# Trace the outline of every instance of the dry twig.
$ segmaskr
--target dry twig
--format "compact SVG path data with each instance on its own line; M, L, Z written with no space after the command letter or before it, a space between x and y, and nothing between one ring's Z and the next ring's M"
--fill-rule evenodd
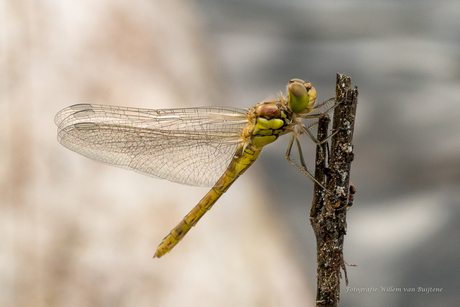
M331 139L331 150L329 155L327 142L317 146L315 170L315 178L339 198L337 199L328 194L316 183L314 190L314 197L310 214L310 220L316 237L317 245L317 306L338 306L340 295L341 268L344 272L347 285L348 283L345 264L343 257L343 244L346 231L346 212L352 203L353 195L356 191L353 185L349 185L351 163L354 157L352 143L358 93L357 88L352 89L350 77L343 74L337 74L336 91L336 101L338 105L334 111L332 132L338 131ZM318 140L324 140L327 136L327 132L330 120L328 117L322 117L318 125Z

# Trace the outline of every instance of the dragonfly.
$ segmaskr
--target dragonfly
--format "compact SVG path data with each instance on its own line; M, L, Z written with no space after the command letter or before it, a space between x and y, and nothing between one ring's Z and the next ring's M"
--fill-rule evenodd
M299 136L306 133L316 144L320 144L330 138L334 133L321 142L314 137L310 130L315 124L306 127L301 120L319 118L326 115L336 107L335 99L330 99L316 106L316 90L310 83L300 79L291 79L288 84L286 98L280 93L278 99L264 101L249 109L242 109L230 107L204 107L165 109L146 109L90 104L78 104L70 106L57 113L54 120L58 128L58 141L67 148L93 160L135 171L150 176L192 186L212 186L212 188L169 234L162 240L153 257L160 258L173 249L238 178L256 161L264 147L286 134L291 134L286 156L287 160L307 177L318 184L328 194L335 198L334 194L325 188L308 170L300 147ZM294 144L298 150L300 165L291 158L291 152ZM322 113L318 111L329 103L334 104Z

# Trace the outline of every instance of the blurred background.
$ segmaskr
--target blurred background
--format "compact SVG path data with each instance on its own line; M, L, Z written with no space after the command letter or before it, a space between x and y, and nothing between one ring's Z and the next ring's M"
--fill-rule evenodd
M353 207L348 211L348 233L345 239L345 261L358 267L348 267L349 291L342 282L340 306L452 306L459 301L460 247L458 243L460 211L460 135L460 1L309 1L203 0L137 1L1 0L0 5L0 274L0 306L314 306L316 287L316 242L308 218L314 185L284 159L288 136L265 148L258 162L241 177L173 251L161 259L151 259L160 242L209 189L184 186L94 162L62 147L57 141L53 117L63 107L84 102L146 108L164 108L212 105L248 108L267 98L276 97L291 78L303 78L316 86L320 102L334 96L336 72L351 76L360 93L354 140L355 154L351 178L358 191ZM309 166L313 164L314 146L307 138L302 145ZM420 293L418 287L442 289L440 293ZM355 288L372 289L372 293L357 293Z

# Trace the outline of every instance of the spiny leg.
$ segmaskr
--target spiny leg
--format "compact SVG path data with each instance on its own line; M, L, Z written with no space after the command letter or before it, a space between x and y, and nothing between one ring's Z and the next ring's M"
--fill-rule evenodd
M337 134L339 130L336 131L332 133L323 140L321 141L317 140L317 139L309 130L317 124L316 122L315 124L310 126L307 128L303 125L301 126L301 130L302 132L307 134L310 138L316 145L320 145L326 142L336 134Z
M297 136L295 132L294 131L291 135L291 136L286 154L286 159L293 165L303 174L311 180L319 185L324 191L338 201L338 197L331 192L310 173L307 168L304 160L303 155L301 148L300 143ZM295 162L291 160L290 155L291 157L291 152L294 141L295 141L298 152L301 165L302 166L298 166Z
M300 117L307 119L315 118L319 118L327 114L333 110L337 107L338 103L336 103L325 111L315 114L310 114L316 111L325 105L336 100L333 98L331 98L320 104L309 112L308 114L300 115Z
M325 111L320 113L315 114L311 114L311 112L313 112L317 110L326 104L332 101L334 101L334 98L331 98L322 103L315 108L308 114L302 115L298 117L300 117L306 119L320 118L326 115L337 107L338 104L336 103L331 107ZM301 126L301 133L306 133L310 138L316 145L320 145L327 141L339 131L336 131L321 141L318 141L317 139L309 130L318 124L318 122L315 122L315 123L309 126L310 127Z

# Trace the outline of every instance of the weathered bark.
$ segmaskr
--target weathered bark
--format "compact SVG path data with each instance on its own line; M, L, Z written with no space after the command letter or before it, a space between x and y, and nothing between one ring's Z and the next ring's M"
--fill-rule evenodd
M343 255L343 245L346 232L346 213L352 203L352 195L356 192L354 186L349 187L351 163L354 157L352 143L358 92L356 87L352 90L350 77L337 73L336 92L335 100L338 105L334 110L332 133L338 131L331 139L330 156L327 142L317 146L315 170L315 178L337 197L332 196L325 192L319 185L315 184L314 197L310 214L310 220L317 240L317 293L316 302L317 306L337 306L340 298L340 289L341 269L344 270L346 282L348 283ZM318 140L324 140L327 136L327 130L330 119L324 116L318 123Z

